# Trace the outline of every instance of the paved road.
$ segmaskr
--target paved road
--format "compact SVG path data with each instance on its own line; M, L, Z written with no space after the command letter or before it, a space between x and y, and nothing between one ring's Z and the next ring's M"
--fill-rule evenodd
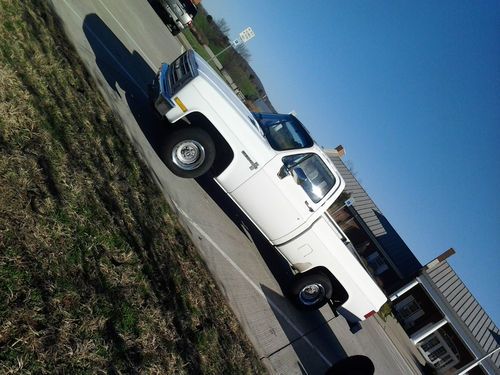
M321 312L304 313L296 311L282 295L282 288L291 277L285 263L212 181L203 178L196 181L180 179L174 176L163 166L155 151L165 134L164 129L168 124L160 121L153 116L146 97L146 87L162 61L172 62L184 49L162 23L145 0L52 0L62 20L66 31L108 102L123 122L124 127L151 170L169 203L174 207L201 253L263 362L273 374L322 374L329 366L347 355L367 354L375 364L378 374L406 374L419 373L410 360L402 357L374 318L363 323L363 330L355 336L350 333L342 317L334 318L332 312L325 307Z

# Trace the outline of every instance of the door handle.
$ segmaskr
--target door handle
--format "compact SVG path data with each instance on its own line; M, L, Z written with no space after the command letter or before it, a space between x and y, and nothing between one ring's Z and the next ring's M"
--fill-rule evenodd
M305 203L308 208L310 212L314 212L314 210L310 205L308 201L305 201Z
M258 162L254 162L245 151L242 151L243 156L245 157L250 164L250 165L249 169L252 170L257 169L259 166Z

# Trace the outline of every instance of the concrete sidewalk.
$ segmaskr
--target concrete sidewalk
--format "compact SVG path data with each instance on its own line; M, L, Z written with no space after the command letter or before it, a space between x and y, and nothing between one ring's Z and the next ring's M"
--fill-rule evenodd
M385 321L377 315L375 315L376 320L382 328L388 338L398 350L409 367L413 368L416 373L422 373L422 369L426 362L421 353L411 341L406 333L398 321L393 316L389 315L387 316Z

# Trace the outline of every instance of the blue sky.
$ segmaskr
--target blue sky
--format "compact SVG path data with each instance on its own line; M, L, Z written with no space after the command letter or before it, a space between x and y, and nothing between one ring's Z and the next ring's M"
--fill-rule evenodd
M500 325L500 198L500 1L422 1L416 2L306 1L260 0L246 1L206 0L202 3L215 19L224 18L230 26L233 37L250 25L257 36L246 44L251 53L251 64L260 77L273 104L280 113L294 111L320 144L328 148L343 144L347 151L346 160L364 187L418 258L424 264L452 246L458 251L449 261L495 322Z

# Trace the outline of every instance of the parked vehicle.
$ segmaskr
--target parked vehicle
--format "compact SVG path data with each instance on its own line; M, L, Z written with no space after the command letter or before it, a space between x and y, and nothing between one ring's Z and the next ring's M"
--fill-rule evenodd
M197 7L189 0L149 0L153 8L159 15L162 20L166 23L173 35L177 35L179 33L185 28L191 27L193 19L197 13Z
M375 314L386 301L386 297L349 248L349 240L327 211L344 189L345 183L337 170L300 121L294 115L251 113L217 74L199 55L189 49L170 65L163 63L151 87L151 97L157 112L171 123L173 131L165 142L161 155L165 164L175 175L186 178L196 178L210 171L216 181L287 261L296 276L294 282L288 287L288 295L300 309L315 310L328 303L345 317L355 331L359 322Z

